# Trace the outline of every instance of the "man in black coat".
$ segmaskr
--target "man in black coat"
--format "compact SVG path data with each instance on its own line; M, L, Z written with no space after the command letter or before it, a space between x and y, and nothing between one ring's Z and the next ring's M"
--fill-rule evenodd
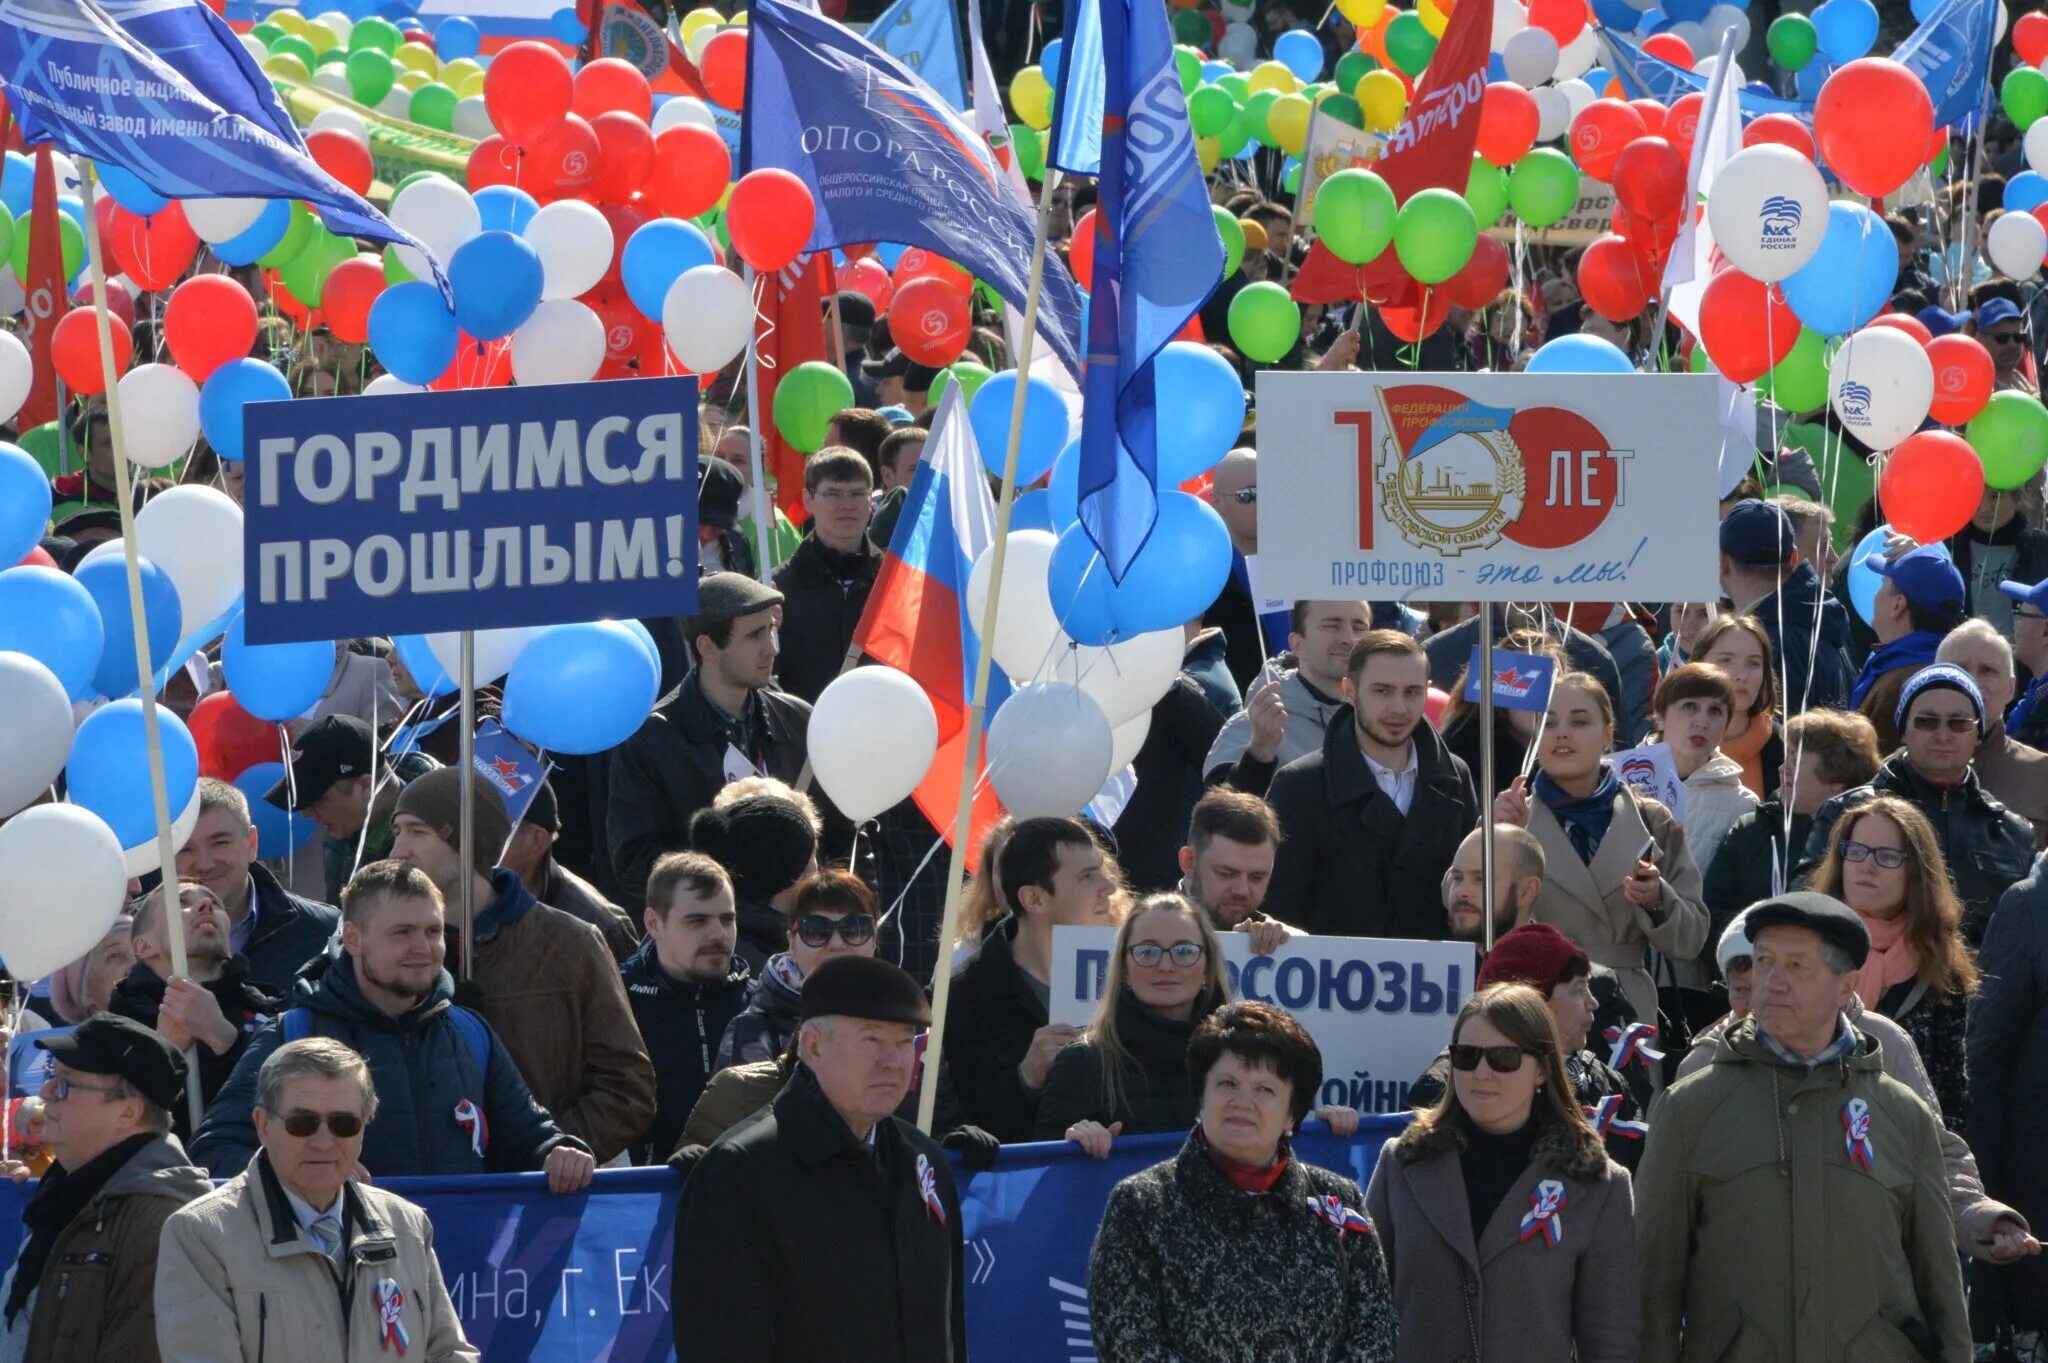
M1297 759L1275 774L1267 795L1284 832L1266 900L1267 912L1310 933L1428 940L1442 936L1440 883L1480 809L1470 772L1446 747L1424 714L1430 667L1421 645L1401 633L1375 629L1354 644L1344 688L1350 707L1332 718L1321 751Z
M205 885L220 903L230 923L229 952L246 958L249 979L272 993L285 993L300 970L327 948L340 923L337 908L291 894L256 857L257 839L246 795L231 784L208 776L199 781L200 814L192 833L175 859L178 877Z
M1781 508L1758 499L1743 499L1731 508L1719 527L1720 579L1723 590L1737 612L1754 617L1771 641L1773 665L1781 680L1785 713L1795 716L1810 708L1843 708L1857 677L1849 656L1849 617L1841 602L1822 585L1815 566L1799 558L1792 521Z
M812 525L792 556L773 573L774 588L782 594L781 652L776 666L780 685L787 692L811 704L840 671L884 557L867 537L872 487L868 462L851 448L827 446L806 460L803 502Z
M772 1104L721 1136L690 1172L676 1220L672 1308L678 1363L965 1363L967 1356L960 1202L940 1144L892 1114L913 1083L916 1034L931 1021L923 991L905 971L877 958L848 956L828 960L805 983L797 1069Z

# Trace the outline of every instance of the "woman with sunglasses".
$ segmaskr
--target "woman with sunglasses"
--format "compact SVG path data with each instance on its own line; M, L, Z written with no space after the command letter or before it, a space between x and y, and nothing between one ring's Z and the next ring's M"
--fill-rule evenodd
M1967 1097L1965 1028L1969 996L1976 990L1977 970L1960 938L1961 905L1949 881L1946 862L1930 822L1916 807L1894 796L1880 796L1854 808L1837 821L1808 888L1840 899L1858 914L1871 938L1870 955L1859 975L1857 993L1865 1008L1897 1022L1913 1041L1926 1065L1945 1125L1964 1137Z
M1561 1057L1550 1009L1539 992L1519 983L1483 988L1465 1002L1453 1028L1450 1090L1381 1151L1366 1193L1368 1211L1388 1264L1401 1339L1394 1357L1404 1363L1433 1363L1458 1355L1480 1363L1512 1359L1634 1363L1641 1325L1631 1185L1627 1173L1609 1158L1578 1102Z
M730 1022L717 1050L716 1068L777 1059L797 1030L803 980L824 961L838 955L876 955L877 905L872 891L857 876L840 869L821 871L797 885L789 920L787 950L772 957L753 986L744 1010Z

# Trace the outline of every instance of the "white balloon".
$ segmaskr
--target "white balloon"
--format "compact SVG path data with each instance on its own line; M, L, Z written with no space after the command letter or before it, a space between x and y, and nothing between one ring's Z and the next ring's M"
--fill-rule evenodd
M1575 78L1558 80L1555 87L1566 99L1573 117L1595 100L1596 96L1591 88L1585 81Z
M0 694L9 698L5 707L0 707L0 819L13 814L44 795L56 780L67 759L74 728L72 707L61 683L41 661L22 653L0 650Z
M0 332L0 424L11 422L29 394L33 378L33 360L27 349L12 332Z
M2028 128L2023 140L2023 153L2029 168L2043 174L2048 174L2048 119L2038 120Z
M0 317L12 317L21 314L26 306L26 292L21 283L15 277L10 267L0 267Z
M1870 327L1849 336L1830 362L1829 402L1845 429L1873 450L1889 450L1915 431L1927 417L1934 390L1933 370L1925 350L1908 334L1891 327Z
M717 373L746 347L754 312L751 294L740 276L718 265L701 265L684 272L670 287L663 304L662 319L666 343L685 367L699 374ZM555 204L541 210L534 221L553 209L569 205Z
M1185 652L1185 635L1178 628L1151 632L1105 647L1068 647L1057 652L1050 679L1077 685L1098 701L1112 726L1122 726L1136 716L1147 714L1166 693L1179 673ZM1010 567L1006 564L1006 586Z
M488 114L485 101L481 95L472 95L459 100L455 108L452 119L452 131L458 135L480 141L494 134L495 128Z
M1745 11L1730 4L1723 3L1712 6L1706 22L1708 30L1717 43L1724 34L1734 33L1734 50L1739 53L1745 48L1753 31L1751 21Z
M401 85L395 83L375 107L379 114L402 121L409 121L412 91Z
M1218 42L1218 58L1242 69L1257 63L1257 40L1249 25L1241 22L1227 24L1223 37Z
M169 576L178 592L186 636L224 616L243 593L243 521L241 508L226 494L208 486L189 484L166 489L135 514L137 551Z
M82 192L81 178L74 159L65 153L58 151L52 153L52 164L59 194L77 194Z
M1110 725L1096 701L1074 686L1054 682L1032 684L1013 693L988 726L988 777L1003 804L1015 818L1070 816L1081 810L1098 793L1110 775L1114 744Z
M393 224L413 234L441 261L446 263L460 246L482 231L480 212L468 191L451 179L436 174L413 181L394 197L388 217ZM399 244L395 251L401 263L418 278L431 278L431 267L423 255L412 247Z
M1559 64L1560 48L1556 38L1545 28L1530 26L1510 35L1502 45L1502 57L1509 79L1531 89L1550 79Z
M2027 280L2043 267L2044 256L2048 256L2048 232L2031 213L2008 213L2002 215L1993 223L1986 237L1986 255L2000 272L2015 280Z
M543 300L575 298L591 289L604 277L612 261L614 241L611 226L595 206L578 200L561 200L541 208L528 223L522 235L540 256L544 269Z
M1049 531L1025 530L1011 532L1007 539L1005 570L992 650L992 658L1010 678L1035 679L1066 640L1050 598L1047 573L1056 538ZM968 592L969 623L978 631L986 612L994 553L992 545L979 556L970 573Z
M199 388L186 374L171 364L151 363L134 367L117 382L123 409L127 454L131 460L150 467L164 466L190 452L200 433Z
M507 674L526 645L543 630L542 626L489 628L473 632L473 681L476 686L486 685ZM440 632L423 636L429 649L449 677L460 679L461 632Z
M686 54L692 63L701 65L704 52L712 38L729 26L714 24L705 24L683 39L683 46Z
M2009 21L2007 6L2000 0L1995 7L1995 24L1993 46L1994 50L2003 41Z
M369 131L367 121L352 108L333 107L320 111L309 126L308 131L333 130L343 132L367 146L369 141Z
M409 384L387 373L378 376L365 385L362 395L369 396L403 395L425 391L421 386Z
M709 106L699 99L689 96L676 96L669 99L655 112L650 129L656 135L670 127L693 124L715 132L717 128L715 116Z
M1492 52L1504 54L1507 41L1515 34L1529 27L1526 7L1518 0L1492 0L1494 11L1491 46Z
M260 40L247 33L237 34L238 40L245 50L259 64L269 56L268 50Z
M246 231L257 221L267 206L267 201L259 199L235 198L199 198L181 200L188 224L202 241L215 244L228 241Z
M123 850L124 867L130 877L140 877L156 871L161 867L160 845L153 831L146 840L134 846ZM200 791L195 787L185 807L173 821L170 832L174 855L190 838L197 824L200 812Z
M317 68L312 77L315 86L330 93L353 100L354 96L352 88L343 69L339 64L330 63Z
M912 678L889 666L863 666L839 676L827 685L812 707L806 748L816 777L835 805L856 823L872 819L909 796L925 778L938 748L938 721L930 698Z
M128 877L117 837L99 816L72 804L45 804L25 809L0 827L0 924L0 954L14 978L33 981L85 955L99 942L122 909Z
M1552 142L1568 133L1573 112L1571 105L1565 94L1554 86L1542 86L1530 91L1539 113L1537 140L1540 144Z
M1590 23L1561 48L1557 65L1556 78L1561 82L1579 77L1592 68L1598 57L1598 40Z
M1800 153L1776 144L1763 144L1739 151L1718 170L1708 196L1707 214L1714 241L1731 263L1754 279L1768 283L1784 279L1806 264L1819 251L1829 223L1827 187L1815 165Z
M327 28L345 42L353 30L353 21L345 12L338 10L328 10L320 13L309 21Z
M1149 734L1152 714L1148 711L1119 725L1112 730L1112 751L1110 771L1112 779L1132 765Z
M1698 21L1689 21L1674 22L1667 31L1686 41L1696 60L1710 52L1718 50L1711 47L1705 26Z
M603 321L587 306L576 299L544 300L512 336L511 361L514 380L522 386L580 383L594 379L606 356L607 338Z

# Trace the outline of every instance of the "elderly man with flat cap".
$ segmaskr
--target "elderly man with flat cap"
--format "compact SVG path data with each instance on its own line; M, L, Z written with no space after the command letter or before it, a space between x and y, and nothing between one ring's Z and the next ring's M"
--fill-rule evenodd
M1972 1348L1936 1120L1910 1089L1884 1073L1879 1043L1855 1025L1848 1010L1871 945L1861 919L1839 899L1796 891L1751 906L1746 920L1753 945L1752 1014L1728 1029L1707 1067L1669 1088L1659 1106L1635 1180L1638 1246L1644 1306L1643 1363L1738 1357L1797 1359L1800 1363L1969 1362Z
M730 781L758 773L796 784L806 764L810 705L774 686L783 595L742 573L718 572L700 579L698 612L680 622L694 663L690 673L657 706L639 730L611 756L606 835L622 891L630 909L644 908L647 879L660 855L688 848L690 820ZM828 846L846 847L850 843L852 827L827 807Z
M690 1172L676 1224L672 1308L678 1363L965 1363L966 1347L959 1199L940 1145L893 1114L913 1083L917 1034L931 1020L923 992L907 972L876 957L850 956L826 960L804 983L795 1071L771 1105L727 1131Z

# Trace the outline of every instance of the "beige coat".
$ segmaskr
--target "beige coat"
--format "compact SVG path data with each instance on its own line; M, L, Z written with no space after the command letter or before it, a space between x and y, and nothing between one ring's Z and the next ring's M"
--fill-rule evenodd
M265 1154L259 1152L244 1173L174 1214L164 1227L154 1288L158 1339L163 1363L391 1363L400 1352L383 1346L378 1284L393 1283L403 1295L399 1323L408 1338L407 1363L444 1363L481 1358L464 1337L432 1247L432 1226L422 1209L392 1194L351 1180L345 1187L346 1278L302 1230Z

